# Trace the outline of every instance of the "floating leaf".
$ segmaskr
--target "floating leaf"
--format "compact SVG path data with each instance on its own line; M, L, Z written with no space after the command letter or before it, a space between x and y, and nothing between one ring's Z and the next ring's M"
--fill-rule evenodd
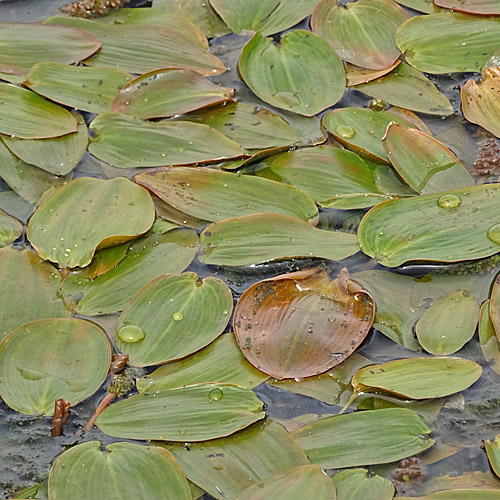
M22 233L23 227L21 223L16 219L10 216L1 210L0 211L0 248L4 247L8 245L18 238Z
M193 70L173 69L160 69L142 75L125 85L115 97L112 108L114 112L130 115L145 119L163 117L168 117L184 113L230 100L234 93L233 89L216 85Z
M26 139L36 139L57 137L77 131L77 122L73 115L65 109L49 101L29 90L9 84L0 82L0 133Z
M139 392L143 393L147 392L151 393L188 385L207 382L224 383L230 383L251 389L255 387L266 380L269 376L257 370L247 362L237 345L234 334L228 333L221 336L205 348L185 358L161 366L152 373L141 378L138 378L136 382Z
M428 14L432 14L440 11L441 9L436 6L432 0L396 0L398 4L408 7L414 10Z
M421 73L403 62L388 74L368 83L354 86L354 89L362 92L372 97L381 99L387 103L407 109L424 113L442 115L449 115L454 113L454 109L447 97L439 91L437 87L426 77Z
M0 173L1 177L10 188L27 201L33 204L37 204L45 192L65 184L69 178L60 177L56 177L48 172L28 164L13 155L1 141L0 143Z
M428 194L456 188L462 188L474 185L474 181L465 167L452 152L441 143L432 137L418 130L406 127L393 122L388 127L382 142L385 150L390 161L398 173L407 183L413 189L419 193Z
M199 230L203 229L207 225L207 221L192 217L176 209L159 198L153 195L153 199L157 215L163 219L179 225Z
M350 279L347 270L343 270L337 279L332 280L326 272L312 269L283 275L259 282L245 291L235 309L233 322L237 341L246 359L260 370L278 379L306 377L319 374L336 366L349 356L363 341L370 329L374 316L374 303L370 296L356 283Z
M485 440L484 443L485 449L487 453L490 464L495 474L500 478L500 435L497 435L493 441Z
M212 38L230 33L231 31L224 23L213 9L208 1L204 0L153 0L154 7L158 10L161 9L167 11L169 15L174 14L193 22L207 37Z
M278 180L297 187L312 197L315 202L324 207L345 209L362 208L368 207L392 197L406 196L416 194L398 180L390 167L365 160L353 152L336 147L325 145L312 148L304 148L272 156L256 166L256 175Z
M30 71L23 83L33 91L54 101L67 106L94 113L100 113L111 110L111 104L118 91L128 82L132 79L131 75L119 69L107 68L98 68L79 66L70 66L62 64L49 62L36 64Z
M141 74L160 68L177 68L192 69L204 75L214 76L227 70L225 66L205 48L200 47L197 35L193 39L192 35L180 36L179 30L150 26L146 28L141 25L114 24L108 25L87 19L82 19L66 17L51 17L44 22L52 26L57 25L71 26L87 31L95 36L102 42L102 46L98 53L84 61L85 65L117 68L130 73Z
M405 55L406 61L415 68L426 73L470 72L477 72L488 59L491 54L498 49L498 39L500 35L500 18L471 16L459 13L449 12L443 12L425 16L416 16L405 22L398 30L396 36L396 42L399 48Z
M490 313L490 318L497 336L500 341L500 276L497 276L494 282L491 290L491 294L489 307Z
M12 190L0 191L0 209L4 210L9 215L25 223L36 209L33 205L23 199Z
M351 107L353 108L342 108L331 111L327 113L323 116L322 123L327 130L340 142L349 149L371 160L387 163L388 159L385 151L382 145L382 139L386 131L387 127L392 121L407 127L413 127L409 122L390 113L382 111L373 111L370 109Z
M318 500L333 500L337 498L336 493L335 486L332 480L324 473L320 467L312 465L307 465L296 467L270 477L249 487L235 496L233 500L267 500L271 498L278 500L288 500L291 498L306 498L312 492L314 492L314 498Z
M130 439L149 439L186 442L201 441L227 436L250 425L255 422L264 418L265 414L262 410L262 403L251 390L228 384L199 384L158 392L153 395L139 394L109 406L97 419L97 424L101 431L112 436Z
M26 250L19 251L8 247L0 250L0 319L1 323L0 336L0 341L9 333L16 328L37 319L67 317L71 314L62 301L56 294L60 283L60 278L56 269L48 263L42 262L33 252Z
M0 72L22 75L27 74L33 65L39 62L48 61L70 64L85 59L95 53L101 46L99 40L87 32L69 27L62 27L47 26L37 23L0 23Z
M83 117L78 112L73 112L77 122L78 131L59 137L47 139L20 139L8 136L2 136L1 138L10 151L24 162L42 169L55 175L65 175L72 171L82 158L87 148L88 140L88 131Z
M281 258L308 257L314 256L334 260L341 260L359 251L356 235L334 231L326 231L317 229L299 219L289 216L265 213L233 218L224 220L208 226L200 236L201 248L201 254L199 260L207 264L239 266L259 263Z
M312 116L338 102L344 93L345 85L344 68L339 58L326 42L309 31L295 30L282 36L279 45L275 45L272 39L268 39L257 32L243 49L238 65L238 70L243 80L260 99L276 107L307 116Z
M420 358L416 357L391 361L383 364L364 367L354 375L351 382L355 392L379 390L395 394L403 398L418 399L439 398L465 390L478 380L482 372L481 366L467 359L451 357L430 357Z
M158 444L171 452L179 463L189 479L219 500L233 498L236 494L255 483L293 467L309 464L304 454L295 441L283 427L276 423L266 420L228 437L200 443L191 443L188 450L183 443Z
M66 302L71 305L74 311L84 315L97 315L113 313L123 309L136 293L151 280L162 274L175 273L180 273L189 265L197 251L198 238L195 232L191 230L178 228L163 235L151 235L133 242L130 246L126 254L113 268L94 277L87 278L79 272L71 274L64 280L60 291Z
M371 70L346 63L344 63L346 73L347 83L348 86L354 86L376 80L381 77L389 73L397 67L401 62L400 60L396 60L394 64L388 68L383 69L379 70Z
M97 391L106 378L111 360L111 347L104 331L92 323L80 319L68 318L60 319L43 319L26 324L16 329L5 338L0 345L0 394L5 403L17 411L26 414L53 415L55 399L63 398L74 406Z
M500 134L499 118L500 114L500 104L498 100L500 96L500 67L490 67L485 70L484 80L477 82L469 79L461 89L462 110L465 118L469 121L479 125L498 137Z
M409 18L408 14L394 2L385 0L360 0L355 3L350 3L338 5L336 0L322 0L316 7L311 18L311 26L313 31L328 41L342 59L361 67L378 70L391 67L400 56L400 52L394 41L395 34L399 26Z
M259 31L265 36L274 34L287 29L295 25L311 13L318 0L210 0L210 4L217 12L224 21L234 32L239 33L245 30Z
M190 114L184 119L206 124L217 130L236 142L246 149L258 149L273 148L279 146L290 146L299 142L299 139L291 126L279 116L267 110L254 105L240 102L236 103L226 103L217 107L213 107Z
M147 171L135 177L136 182L150 190L168 204L190 216L213 222L243 215L267 212L293 216L313 223L317 221L318 212L315 204L306 194L296 188L263 178L235 174L201 167L165 167Z
M414 412L408 409L390 408L360 412L323 418L303 427L293 434L299 444L305 452L311 462L319 465L323 468L337 468L393 462L420 452L432 446L435 442L430 436L430 430L420 417Z
M489 184L411 198L387 201L371 209L361 222L358 233L359 242L363 252L372 257L384 266L395 267L410 260L424 260L450 262L482 258L500 252L500 226L497 211L497 200L500 196L500 184ZM408 224L417 215L419 220L419 224ZM467 232L463 230L465 219L467 223Z
M89 151L98 158L118 168L144 167L205 162L243 156L246 154L238 144L208 126L184 121L171 121L147 122L137 118L122 115L115 113L104 113L95 118L90 125L90 129L95 135L89 146Z
M149 366L184 357L206 346L224 331L231 315L232 307L232 296L228 287L217 278L207 277L200 282L196 273L185 273L178 275L167 275L158 277L144 286L130 302L121 315L117 327L117 348L130 356L129 363L135 366ZM143 333L143 338L137 342L130 341L123 333L133 327L140 329Z
M30 220L27 229L27 237L42 258L57 263L62 267L84 267L89 264L96 249L124 242L147 231L154 221L154 209L152 201L146 190L124 178L106 180L84 177L73 181L58 190L40 206Z
M435 0L435 5L442 8L451 9L455 11L473 14L487 15L489 16L500 15L500 4L498 0Z
M83 269L72 272L69 276L77 276L80 278L88 278L93 279L109 271L119 264L124 258L129 247L128 242L120 245L104 248L96 251L90 264ZM67 278L65 282L69 281Z
M436 492L428 495L416 497L404 497L408 500L498 500L499 494L497 490L475 489L468 490L464 489L451 489L449 490Z
M386 478L376 475L372 475L365 469L353 469L343 471L337 474L333 477L337 492L337 500L364 500L369 497L372 500L392 500L395 492L393 484Z
M479 306L475 298L468 295L463 289L446 296L431 304L418 321L415 327L416 334L420 344L427 352L438 355L448 355L457 352L473 337L478 322Z
M482 305L480 310L478 330L480 347L486 362L490 363L490 368L497 373L500 373L500 345L492 322L490 316L490 300L486 300Z
M65 500L74 496L76 490L82 498L111 498L118 500L133 498L137 500L147 500L153 498L192 500L191 492L186 479L179 466L170 453L158 447L143 446L126 442L116 442L103 447L98 440L79 444L68 449L55 460L49 478L49 495L52 500Z

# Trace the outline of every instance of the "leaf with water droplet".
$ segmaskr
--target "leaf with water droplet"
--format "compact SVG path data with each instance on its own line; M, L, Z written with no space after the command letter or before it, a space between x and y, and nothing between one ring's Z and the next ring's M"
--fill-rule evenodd
M353 469L349 470L345 470L337 474L333 477L337 492L337 500L361 500L369 498L371 500L392 500L395 492L394 487L391 481L381 476L370 473L365 469Z

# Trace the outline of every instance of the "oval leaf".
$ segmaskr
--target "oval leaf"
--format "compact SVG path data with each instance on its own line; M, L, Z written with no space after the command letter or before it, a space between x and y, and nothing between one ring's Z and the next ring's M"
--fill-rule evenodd
M473 14L487 15L491 16L496 15L500 15L500 2L497 0L476 0L472 1L468 0L435 0L435 4L436 6L461 12Z
M147 231L152 225L154 218L154 206L147 191L124 178L105 180L84 177L71 182L59 189L39 207L28 223L27 237L42 258L56 262L62 267L83 267L89 264L97 247L109 246L126 241Z
M111 347L104 331L92 323L79 319L42 319L22 326L10 333L0 344L0 394L5 403L17 411L25 414L52 415L55 400L62 398L70 402L74 406L97 391L106 378L111 360Z
M184 121L173 121L147 122L136 118L113 113L104 113L94 119L89 128L95 135L89 146L89 151L98 158L118 168L147 167L205 162L237 157L246 155L243 149L235 142L208 126Z
M26 75L33 65L39 62L50 61L66 64L71 64L87 58L97 51L101 46L99 40L89 33L76 28L47 26L37 23L0 23L0 71L20 75Z
M296 188L266 179L204 168L188 167L164 167L139 174L135 178L136 182L150 190L168 204L190 216L213 222L243 215L267 212L293 216L315 224L318 214L316 205L306 194Z
M22 234L23 228L22 224L16 219L10 216L1 210L0 211L0 248L7 246L15 240Z
M208 264L238 266L258 263L283 258L306 257L318 257L334 260L341 260L359 251L356 235L334 231L326 231L317 229L305 222L293 217L268 213L251 215L229 219L209 225L200 235L201 249L200 261Z
M376 475L372 475L365 469L353 469L343 471L337 474L333 477L337 492L337 500L364 500L368 498L371 500L392 500L395 492L393 484L386 478Z
M486 300L481 306L479 318L478 333L481 350L484 358L487 363L491 363L490 368L498 374L500 371L500 345L492 322L490 316L490 300Z
M135 366L149 366L180 358L197 351L211 342L224 331L231 315L232 307L232 295L228 287L218 279L209 277L200 282L196 273L185 273L180 275L171 275L161 276L148 283L131 301L121 315L117 327L117 346L122 352L130 355L129 363ZM142 331L143 338L138 341L130 341L125 334L132 326Z
M201 441L227 436L250 425L255 422L264 418L265 414L262 410L262 403L251 390L228 384L199 384L160 392L153 395L139 394L114 404L105 409L97 420L98 427L107 434L128 439L149 439L186 442Z
M233 322L237 341L246 359L260 370L278 379L306 377L319 374L341 363L361 344L371 327L373 321L375 305L372 299L361 287L351 280L346 269L333 281L325 271L316 272L312 269L284 275L259 282L245 291L236 305Z
M427 352L438 355L447 355L455 353L463 347L474 335L478 321L479 311L479 306L475 298L470 296L462 290L448 295L431 304L416 324L415 329L419 342Z
M336 0L322 0L316 7L311 18L311 26L314 32L327 40L341 58L357 66L375 70L383 69L391 67L399 56L400 52L395 43L394 38L398 27L409 18L408 14L392 0L359 0L355 3L338 4Z
M76 488L82 498L112 498L116 500L124 500L130 498L137 500L162 499L191 500L192 496L187 481L178 464L166 450L156 447L145 446L124 442L111 443L103 448L99 440L79 444L69 449L57 458L52 467L49 479L49 493L51 500L65 500L74 496Z
M419 193L426 194L474 185L474 181L465 167L452 152L441 143L430 136L418 130L406 127L393 122L389 124L385 135L382 141L385 150L390 161L398 173L412 189Z
M412 399L423 399L444 397L465 390L478 380L482 372L481 366L467 359L448 357L430 357L420 358L412 358L395 360L379 365L368 366L358 371L352 379L351 383L356 392L363 391L366 387L370 390L379 390L395 394L402 397Z
M389 73L397 67L401 62L399 59L393 65L388 68L379 70L371 70L363 68L344 62L345 69L346 73L347 83L348 86L354 86L376 80L381 77Z
M312 116L338 102L344 93L345 85L344 69L337 55L324 40L308 31L296 30L282 36L279 45L257 32L243 49L238 65L239 72L243 80L260 99L276 107L307 116Z
M500 478L500 435L497 435L493 441L485 440L484 444L488 457L491 466L496 475Z
M288 500L291 498L305 498L313 492L315 500L335 500L337 497L334 483L322 470L320 467L312 465L296 467L270 477L265 480L255 484L246 489L234 497L234 500L267 500L270 498L277 500Z
M397 408L389 408L329 417L318 420L298 430L293 435L312 463L318 464L323 468L339 468L355 466L388 463L416 454L432 446L435 442L430 436L430 430L420 417L412 410Z

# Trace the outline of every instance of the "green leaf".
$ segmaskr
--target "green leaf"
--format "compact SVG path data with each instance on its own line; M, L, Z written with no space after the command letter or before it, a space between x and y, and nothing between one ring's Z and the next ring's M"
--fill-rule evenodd
M262 410L262 403L251 390L228 384L208 384L195 385L158 392L153 395L139 394L109 406L97 419L97 424L101 431L112 436L130 439L149 439L186 442L201 441L227 436L250 425L255 422L264 418L265 414Z
M36 208L11 190L0 191L0 209L4 210L8 214L21 221L25 224Z
M420 399L439 398L465 390L478 380L482 372L482 367L470 360L453 357L417 357L415 358L400 359L381 364L364 367L355 374L351 381L354 391L358 393L367 389L371 392L380 390L384 392L393 393L400 397L412 399Z
M317 229L299 219L289 216L274 214L256 214L224 220L208 226L200 235L201 253L199 260L207 264L239 266L259 263L282 258L305 257L318 257L334 260L341 260L359 251L356 235L334 231L326 231Z
M416 497L404 497L408 500L498 500L499 496L498 490L476 489L467 490L467 489L451 489L449 490L436 492L428 495Z
M9 333L16 328L26 323L39 319L65 317L70 316L70 312L56 293L60 283L59 272L49 263L43 262L32 252L28 250L20 251L7 247L0 250L0 341Z
M396 42L399 48L405 55L406 61L418 70L428 73L467 72L477 72L489 58L491 54L498 49L498 39L500 35L500 18L490 17L472 16L453 12L443 12L435 14L414 17L404 23L398 30L396 37Z
M225 500L234 496L251 485L290 468L309 464L303 452L285 429L276 423L266 420L228 437L199 443L191 443L188 450L183 443L158 444L171 452L179 463L189 479L219 500Z
M497 207L500 190L500 184L491 184L404 199L387 201L371 209L361 222L358 233L359 242L363 252L374 258L381 264L388 267L396 267L407 261L422 260L449 262L482 258L500 252L500 228ZM417 217L419 224L410 223ZM468 231L463 231L466 222Z
M364 159L352 152L341 148L327 145L310 148L304 148L275 155L264 160L255 166L256 175L281 181L299 188L313 198L322 207L348 209L369 207L392 197L406 196L415 194L398 180L390 167L372 162Z
M489 305L489 315L494 329L497 336L500 341L500 278L498 275L495 280L491 289L491 295Z
M137 379L136 384L139 392L143 393L147 392L151 393L188 385L207 382L224 383L229 383L252 389L266 380L268 376L256 369L249 363L245 359L237 345L234 334L228 333L222 335L206 347L185 358L162 365L152 373Z
M177 15L185 19L190 21L200 29L207 37L212 38L230 33L231 31L224 23L213 9L208 1L204 0L153 0L154 9L167 11L169 15L172 14Z
M490 364L490 368L496 373L500 373L500 345L492 322L490 316L490 300L486 300L482 305L480 310L478 330L479 340L480 345L485 361Z
M347 269L343 269L336 279L331 279L327 272L312 269L282 275L258 282L246 290L240 298L234 312L233 324L238 344L246 359L260 370L278 379L308 377L327 371L342 362L363 342L371 327L375 312L374 301L359 285L350 279Z
M64 279L60 291L64 299L77 313L85 315L96 315L109 314L122 310L137 292L151 280L162 274L175 273L180 273L189 265L197 251L198 237L193 230L179 228L162 235L153 235L139 239L131 244L124 258L109 270L100 274L94 278L82 276L82 272L73 273Z
M89 146L89 151L98 158L118 168L146 167L207 162L229 158L244 156L245 152L238 144L208 126L184 121L171 121L147 122L140 119L109 112L100 115L92 121L89 128L95 135Z
M68 318L59 319L42 319L23 325L9 334L0 345L0 394L5 403L15 410L24 414L53 415L55 399L63 398L74 406L97 391L106 378L111 360L111 347L104 331L92 323L80 319Z
M0 142L0 173L1 177L9 187L25 200L33 204L37 204L44 193L50 190L63 185L69 180L67 177L56 177L48 172L26 163L12 154L2 142Z
M26 139L36 139L57 137L77 131L77 123L75 117L67 110L49 101L29 90L9 84L0 82L0 133Z
M388 163L388 159L385 151L382 145L382 139L386 131L387 127L392 121L407 127L413 127L409 122L385 111L374 111L370 109L350 107L352 108L342 108L331 111L325 114L322 119L322 124L341 144L368 159L384 163Z
M47 139L21 139L3 135L1 139L10 151L24 162L42 169L55 175L65 175L72 171L81 160L87 148L88 140L88 131L83 117L78 112L72 112L76 119L78 128L77 132L72 133L59 137Z
M289 469L266 479L249 487L235 496L233 500L267 500L270 498L277 500L288 500L291 498L305 498L313 492L315 500L333 500L337 498L336 493L335 486L332 480L324 473L320 467L312 465L306 465Z
M193 70L184 69L160 69L141 75L124 86L113 100L112 111L145 119L151 118L166 117L177 115L230 100L234 93L233 89L217 85Z
M228 287L217 278L208 277L200 281L196 274L191 272L177 275L173 274L161 276L151 281L138 292L129 303L121 315L117 325L117 346L122 353L130 354L129 363L135 366L149 366L181 358L201 349L210 343L224 331L232 312L232 294ZM141 332L141 338L137 341L128 339L128 333L132 328Z
M376 70L388 68L393 65L400 55L400 51L396 45L394 39L398 27L410 17L397 3L380 0L359 0L355 3L350 3L339 5L336 0L322 0L316 7L311 18L311 26L313 31L328 41L342 59L357 66Z
M382 76L371 82L355 86L354 89L362 92L372 97L381 99L390 104L414 111L431 114L444 115L449 115L454 113L454 109L447 97L439 91L437 87L426 77L421 73L405 63L401 63L387 75Z
M50 61L66 64L71 64L87 58L96 52L101 46L99 40L87 32L69 27L62 27L47 26L37 23L0 23L0 72L22 75L27 74L33 65L39 62Z
M301 115L312 116L333 105L341 99L345 88L345 77L343 65L331 47L322 39L309 31L295 30L282 36L279 45L275 45L272 39L268 39L257 32L243 49L238 65L238 71L244 81L259 98L272 105Z
M497 0L476 0L473 2L464 2L460 0L435 0L435 5L444 8L460 12L492 16L500 14L500 2Z
M452 152L441 143L432 137L418 130L406 127L392 122L388 127L382 142L385 150L390 161L398 173L407 183L413 189L419 193L428 194L456 188L462 188L474 185L474 181L465 167Z
M34 92L66 106L93 113L100 113L111 110L111 103L121 88L132 79L131 75L119 69L107 68L97 68L81 66L70 66L62 64L50 63L39 63L32 68L23 83Z
M124 242L145 232L150 228L154 220L154 207L150 196L144 189L124 178L106 180L84 177L73 181L60 188L48 199L44 201L29 221L27 229L27 237L42 258L57 263L62 267L84 267L90 263L96 249Z
M434 440L429 436L430 430L418 415L411 410L396 408L373 410L323 418L303 427L293 434L299 444L305 452L311 462L319 465L323 468L341 468L355 466L388 463L416 454L434 445Z
M22 233L23 227L21 223L16 219L8 215L4 211L0 210L0 248L4 247L8 245L18 238Z
M463 115L468 121L479 125L498 137L500 134L499 118L500 114L500 105L497 101L500 93L500 85L498 81L500 74L500 67L490 67L485 70L484 79L478 82L469 79L461 89L461 98Z
M429 353L437 355L448 355L457 352L473 337L478 322L479 306L475 298L468 295L463 289L446 296L431 304L418 321L415 327L416 334L420 344Z
M74 496L76 490L81 498L112 498L116 500L123 500L131 498L135 500L148 500L152 498L165 499L192 500L191 492L184 474L175 460L166 450L157 447L143 446L126 442L116 442L103 447L99 441L89 441L68 449L56 459L51 470L49 481L49 493L51 500L65 500Z
M497 435L493 441L485 440L484 443L485 449L487 453L490 464L495 474L500 478L500 435Z
M377 475L372 475L365 469L353 469L343 471L337 474L333 478L337 493L337 500L364 500L368 498L371 500L392 500L395 492L392 482L385 478Z
M211 5L225 22L234 32L239 33L245 30L259 31L265 36L274 34L287 29L295 25L311 13L318 0L210 0Z
M120 24L106 24L92 20L64 17L52 17L43 22L51 26L58 25L75 27L89 32L101 41L102 46L98 53L84 61L84 65L117 68L130 73L141 74L160 68L175 68L192 69L204 75L214 76L227 70L225 66L205 48L200 47L200 41L197 33L181 36L179 29L174 30L167 28L152 26Z
M299 139L291 126L279 116L258 106L240 102L236 103L224 103L223 105L192 113L183 119L208 125L222 133L239 144L246 149L259 149L272 148L280 146L290 146L299 142Z
M136 182L148 189L174 208L191 216L213 222L238 216L266 212L293 216L308 221L312 224L316 222L318 214L317 207L311 198L298 189L271 180L199 167L165 167L144 172L135 177Z
M354 86L372 81L384 76L389 73L401 64L401 61L398 59L393 65L388 68L383 69L379 70L372 70L360 67L344 62L345 70L346 72L347 84L349 87Z
M441 9L434 4L433 0L396 0L398 4L405 6L422 13L431 14L439 12Z

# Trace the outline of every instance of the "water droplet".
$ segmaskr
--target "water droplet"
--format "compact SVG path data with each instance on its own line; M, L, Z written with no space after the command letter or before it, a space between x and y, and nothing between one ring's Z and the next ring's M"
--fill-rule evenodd
M345 125L339 125L335 130L336 134L343 138L349 139L355 137L356 133L354 129L352 127Z
M118 337L122 342L129 343L134 343L142 341L145 338L146 334L139 326L133 325L127 325L119 329L118 333Z
M496 224L492 226L487 230L487 237L493 242L497 244L500 244L500 224Z
M222 399L224 394L223 393L219 388L214 388L216 389L211 390L209 394L209 400L212 401L217 401Z
M293 93L291 92L284 91L276 93L272 96L275 100L284 105L292 107L299 106L301 103L300 99Z
M226 309L224 309L222 313L223 315L227 315L229 311Z
M180 312L176 312L172 315L172 319L175 321L179 321L183 320L184 317L182 313Z
M455 208L461 205L462 201L460 197L456 195L452 194L445 194L441 196L438 198L437 203L441 208Z

